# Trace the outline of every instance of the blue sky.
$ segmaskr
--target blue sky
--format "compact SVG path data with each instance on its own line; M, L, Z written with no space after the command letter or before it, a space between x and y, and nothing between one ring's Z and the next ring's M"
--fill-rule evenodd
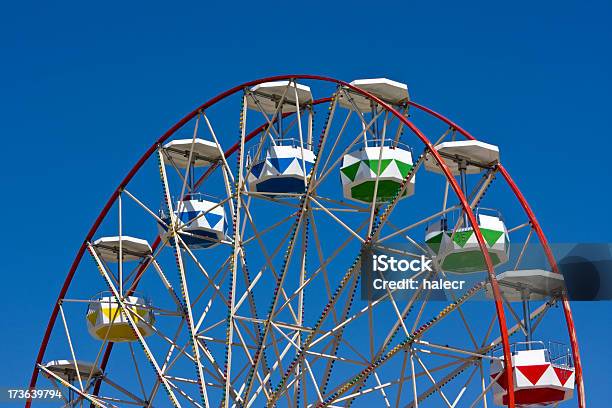
M0 13L0 73L3 170L0 180L4 193L0 202L5 227L0 239L4 285L2 328L4 336L0 386L25 386L51 308L72 257L100 208L116 185L151 142L188 111L216 93L250 79L281 73L314 73L345 79L384 76L408 83L413 99L448 115L477 136L502 146L503 161L529 200L552 242L609 242L609 176L611 75L612 5L609 1L469 2L353 2L342 5L331 2L264 2L209 4L203 2L172 7L166 2L136 2L105 6L82 2L56 4L24 1L3 4ZM588 401L596 408L608 400L609 369L612 359L608 340L612 333L612 304L573 304L583 360Z

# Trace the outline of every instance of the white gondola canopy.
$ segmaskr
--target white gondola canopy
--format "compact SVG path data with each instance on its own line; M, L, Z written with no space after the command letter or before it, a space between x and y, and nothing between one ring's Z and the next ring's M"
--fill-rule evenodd
M150 245L146 240L129 236L112 236L110 237L103 237L96 240L93 244L94 249L100 258L107 262L118 262L120 252L122 253L123 261L137 261L150 255L152 251Z
M475 140L464 140L460 141L454 141L444 142L435 146L435 150L439 153L446 164L454 175L459 175L462 162L465 167L465 174L476 174L481 172L485 169L491 167L499 162L499 148L494 145ZM442 173L442 169L429 151L425 157L424 165L427 170L438 173Z
M71 383L77 380L79 375L82 379L92 378L98 378L103 374L100 368L92 363L78 360L76 362L73 360L53 360L43 364L44 368L58 377ZM43 370L43 374L48 377L52 378L53 376Z
M540 269L529 269L527 270L516 270L508 271L498 274L496 278L498 282L501 293L506 300L512 302L517 302L525 300L531 301L542 300L561 294L565 288L563 275ZM489 283L487 286L487 297L493 298L492 291Z
M385 102L396 106L404 103L409 100L408 88L406 84L395 81L385 78L375 78L371 79L360 79L352 81L350 84L359 88L379 98ZM373 107L377 108L378 104L372 101L368 98L353 90L345 87L346 93L340 91L339 98L339 104L343 107L352 110L357 110L363 113L371 112Z
M249 109L262 111L268 114L272 114L276 112L285 113L294 112L298 111L296 105L300 106L310 104L313 99L310 87L291 81L275 81L260 84L252 87L247 95L247 106ZM277 110L278 105L282 100L282 107Z
M190 163L189 159L191 158L191 164L195 167L205 167L221 159L224 153L215 142L196 138L194 139L182 139L170 141L163 146L164 150L170 161L173 164L178 168L184 168L189 167Z

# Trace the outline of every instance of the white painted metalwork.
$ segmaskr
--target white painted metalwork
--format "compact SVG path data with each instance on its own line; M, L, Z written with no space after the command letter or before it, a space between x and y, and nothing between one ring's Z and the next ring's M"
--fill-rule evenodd
M319 88L291 80L258 84L218 109L214 106L199 111L181 131L157 146L157 153L118 195L116 206L102 224L94 242L86 244L92 259L83 259L75 275L75 284L59 304L61 319L52 335L54 360L38 367L52 385L62 391L66 404L103 406L290 407L347 406L426 407L486 407L499 400L499 379L500 355L495 353L500 343L483 267L476 271L470 284L440 301L431 289L421 288L409 293L387 289L376 299L361 299L363 246L377 245L389 248L393 253L414 256L429 252L422 233L427 224L426 239L443 232L434 271L417 276L431 278L453 278L443 263L448 254L481 250L447 179L421 172L422 168L440 173L429 151L408 148L422 145L394 113L350 87L336 87L319 92ZM500 216L485 215L482 205L493 201L499 148L482 142L457 140L455 130L445 125L432 128L436 149L459 181L486 239L499 234L487 247L499 266L508 260L508 239L527 245L532 233L525 219L512 219L509 230ZM532 334L556 302L561 280L550 272L524 269L499 274L497 278L514 322L509 335ZM384 78L357 80L351 83L390 104L399 115L418 122L410 109L407 85ZM368 181L372 199L357 199L353 188ZM313 95L329 97L324 103L316 103ZM570 382L561 387L571 396ZM529 302L543 302L532 311ZM516 265L523 268L522 250ZM413 188L419 171L419 190ZM278 182L271 191L268 182Z

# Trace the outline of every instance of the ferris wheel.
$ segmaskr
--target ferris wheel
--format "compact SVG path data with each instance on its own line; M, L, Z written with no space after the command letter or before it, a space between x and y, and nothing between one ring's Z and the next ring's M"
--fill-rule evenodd
M394 407L585 406L580 358L570 307L554 257L536 217L501 161L500 147L478 139L447 118L411 100L406 84L383 78L356 80L350 83L313 75L286 75L252 81L233 88L209 100L179 121L150 146L110 197L79 249L54 306L33 370L30 388L56 388L61 394L60 406L221 407ZM447 295L446 300L433 299L431 290L424 287L403 296L390 287L376 298L363 297L364 249L374 245L402 248L404 244L431 258L434 265L431 277L463 277L470 284ZM524 263L524 250L534 244L546 255L547 267L534 268Z

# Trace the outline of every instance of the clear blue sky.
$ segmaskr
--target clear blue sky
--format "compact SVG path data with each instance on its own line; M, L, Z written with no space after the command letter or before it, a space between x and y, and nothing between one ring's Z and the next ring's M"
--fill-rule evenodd
M2 160L0 213L4 214L4 233L0 235L1 270L4 284L0 386L25 386L52 306L75 251L107 197L151 141L192 108L218 92L246 80L279 73L319 73L343 79L383 76L409 83L412 98L446 114L477 135L503 146L503 159L537 213L552 242L610 241L610 141L612 9L611 1L544 1L487 2L353 2L341 5L334 2L224 2L168 6L168 2L124 2L113 5L85 2L4 2L0 9L0 125ZM592 408L609 403L609 369L611 364L612 304L574 304L573 308L583 357L587 395Z

